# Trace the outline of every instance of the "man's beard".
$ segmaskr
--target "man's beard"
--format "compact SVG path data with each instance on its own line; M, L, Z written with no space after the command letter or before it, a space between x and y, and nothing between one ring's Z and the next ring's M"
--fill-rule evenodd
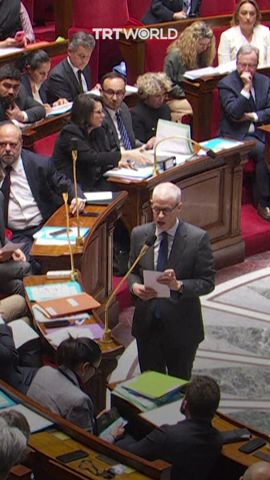
M12 106L14 102L14 97L1 97L0 99L3 109L6 110Z

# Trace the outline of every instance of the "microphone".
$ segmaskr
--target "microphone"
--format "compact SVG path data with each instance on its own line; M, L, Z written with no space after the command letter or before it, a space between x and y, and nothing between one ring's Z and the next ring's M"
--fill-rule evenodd
M104 315L104 331L103 336L101 340L102 343L111 343L112 341L111 335L111 331L109 327L108 311L112 301L123 284L135 267L141 259L154 244L157 238L155 234L150 234L146 239L138 255L133 263L119 283L111 293L108 298L105 304Z
M68 193L66 192L62 193L65 209L66 223L66 227L68 243L70 256L70 262L71 266L70 277L72 280L76 280L77 279L77 275L74 266L74 260L71 242L70 239L70 227L69 220L68 201Z
M76 246L80 246L83 245L83 241L82 237L80 233L80 227L79 210L78 193L77 176L76 169L76 165L78 154L78 140L76 137L72 137L71 140L71 148L73 167L73 179L75 195L76 203L76 209L77 229Z
M199 151L202 150L212 159L216 158L216 153L212 150L205 147L191 138L186 136L176 135L178 136L173 136L165 137L157 141L154 147L154 161L153 172L153 176L159 175L158 166L157 151L157 147L162 143L169 140L174 140L183 139L188 141L193 145L194 155L198 154Z

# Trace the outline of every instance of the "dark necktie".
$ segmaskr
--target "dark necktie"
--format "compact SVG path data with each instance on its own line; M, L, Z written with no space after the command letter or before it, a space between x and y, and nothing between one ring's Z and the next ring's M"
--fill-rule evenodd
M11 184L10 175L12 168L11 166L6 166L4 170L5 170L5 177L1 187L1 190L4 196L4 214L5 226L9 225L8 224L8 208L10 192L10 188Z
M81 70L77 70L79 71L77 72L79 85L80 93L83 93L84 92L82 80L82 72Z
M168 260L168 236L167 232L163 232L159 235L161 238L158 254L157 263L157 271L161 271L162 272L167 268Z
M118 112L115 113L118 127L120 133L121 141L125 149L128 150L132 149L131 142L128 134L124 124L120 113Z
M251 107L251 111L253 112L257 112L255 111L257 110L255 100L253 95L251 91L250 94L249 103Z

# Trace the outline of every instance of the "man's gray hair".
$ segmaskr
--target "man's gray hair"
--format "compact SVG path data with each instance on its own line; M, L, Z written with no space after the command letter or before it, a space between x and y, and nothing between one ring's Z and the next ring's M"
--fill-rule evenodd
M170 182L164 182L159 184L154 188L153 192L152 197L156 196L168 199L170 198L174 199L177 204L181 201L181 189L176 185Z
M256 47L249 44L248 44L241 46L238 51L236 57L236 61L237 63L240 55L245 55L250 54L254 52L256 54L257 58L257 65L259 62L259 49Z
M6 479L11 468L22 460L26 451L27 444L27 440L24 434L17 428L8 426L7 422L2 418L0 418L0 479L2 480Z
M85 48L93 50L95 46L96 42L94 36L85 32L79 31L81 32L76 32L72 37L70 41L68 46L68 50L75 51L80 47L78 46L82 46Z

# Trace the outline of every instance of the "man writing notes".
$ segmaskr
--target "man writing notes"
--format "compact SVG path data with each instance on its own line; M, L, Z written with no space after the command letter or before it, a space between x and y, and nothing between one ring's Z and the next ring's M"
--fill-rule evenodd
M45 221L63 204L62 192L68 192L71 213L75 215L76 209L76 202L74 186L70 180L55 170L53 163L50 158L44 157L22 149L22 135L20 129L10 122L2 122L0 125L0 173L2 177L0 177L1 189L5 199L4 209L6 222L6 226L11 230L13 235L12 240L15 242L24 242L22 249L26 257L28 257L33 241L33 234L37 232ZM83 192L78 187L79 203L79 209L82 210L85 204ZM38 273L35 271L36 263L29 259L32 265L33 273Z
M141 371L152 370L161 372L186 379L190 378L194 359L199 343L203 340L204 336L201 308L199 296L211 292L214 288L215 269L208 233L179 219L182 205L180 188L170 182L157 185L153 191L151 203L154 222L133 228L131 236L130 265L134 262L145 242L155 234L157 238L153 248L150 248L132 272L129 278L129 286L135 300L135 309L132 330L137 342L138 355ZM143 284L143 270L157 270L161 272L158 281L162 284L167 285L170 290L170 297L157 299L155 290Z
M239 140L256 140L256 144L249 153L250 158L254 159L256 163L256 183L258 199L258 214L267 221L270 221L270 177L267 168L264 156L265 146L265 134L258 129L259 125L270 123L270 78L256 72L259 60L259 52L257 48L250 45L244 45L239 50L236 57L236 70L220 81L218 85L220 99L223 112L220 129L221 136L234 137Z

